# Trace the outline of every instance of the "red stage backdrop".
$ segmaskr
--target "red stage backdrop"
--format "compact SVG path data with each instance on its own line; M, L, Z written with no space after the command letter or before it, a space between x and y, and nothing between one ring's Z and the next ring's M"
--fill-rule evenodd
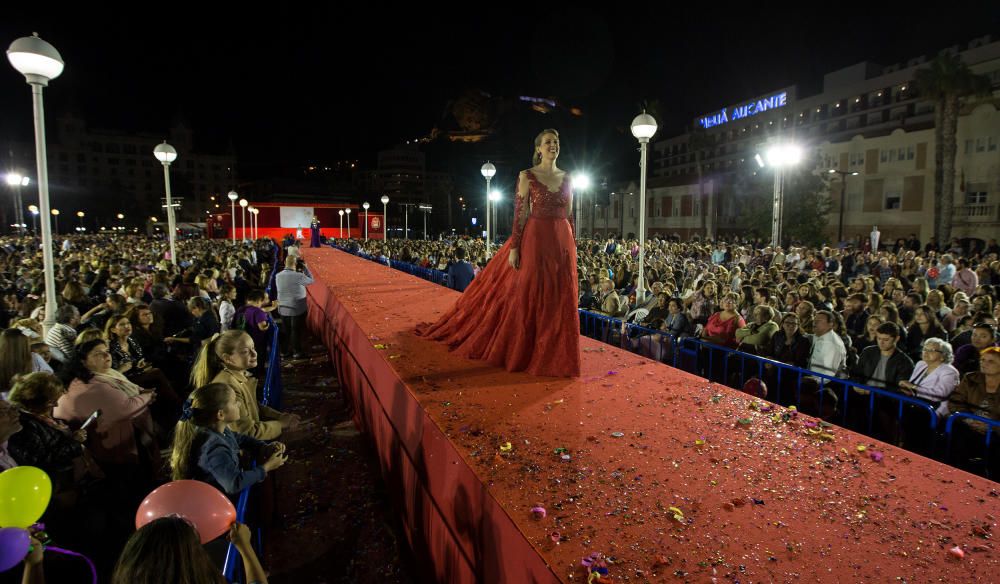
M280 239L287 234L295 234L301 228L303 240L309 240L311 236L310 222L314 215L319 221L321 234L328 238L364 237L365 210L358 206L340 203L260 203L250 202L250 206L259 209L257 220L259 237L272 237ZM229 211L213 215L209 224L210 237L219 239L233 237L232 222ZM384 220L383 215L370 210L367 214L368 224L368 237L372 239L384 239ZM244 237L242 209L236 208L235 237L240 239ZM246 237L251 237L251 216L246 213ZM350 215L345 214L342 220L339 211L351 209Z

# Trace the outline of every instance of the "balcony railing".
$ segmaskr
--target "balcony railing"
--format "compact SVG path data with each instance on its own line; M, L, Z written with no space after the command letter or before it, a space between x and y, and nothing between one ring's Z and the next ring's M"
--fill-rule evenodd
M994 204L973 204L969 205L960 205L954 207L954 219L960 221L973 223L1000 222L1000 216L998 216L998 206Z

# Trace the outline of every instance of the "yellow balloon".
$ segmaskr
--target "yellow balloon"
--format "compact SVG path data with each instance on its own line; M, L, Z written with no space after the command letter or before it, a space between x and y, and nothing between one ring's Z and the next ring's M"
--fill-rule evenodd
M38 521L46 510L52 494L52 484L50 479L44 471L38 468L29 466L21 466L12 468L0 473L0 527L9 527L26 528Z

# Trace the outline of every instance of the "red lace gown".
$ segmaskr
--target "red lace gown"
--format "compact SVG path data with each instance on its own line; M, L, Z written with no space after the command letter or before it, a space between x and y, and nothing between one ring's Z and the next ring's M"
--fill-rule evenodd
M515 198L515 217L513 234L478 275L456 303L435 323L418 325L416 334L448 344L457 356L481 360L509 371L524 371L537 376L574 377L580 374L578 291L575 242L571 211L573 197L567 176L557 191L550 190L528 170L526 174L529 184L528 202L520 195ZM519 249L519 269L510 268L508 258L511 248Z

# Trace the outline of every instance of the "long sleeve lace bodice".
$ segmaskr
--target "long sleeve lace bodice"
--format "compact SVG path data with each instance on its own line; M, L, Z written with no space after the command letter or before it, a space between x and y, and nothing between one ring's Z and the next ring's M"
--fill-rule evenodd
M571 180L567 172L558 190L553 191L538 179L531 170L527 170L522 173L521 180L528 180L527 194L523 193L519 183L518 193L515 197L514 219L513 232L511 237L513 249L519 249L524 227L529 217L550 218L566 218L570 223L571 229L575 234L575 227L572 212L572 204L573 196L570 187Z

